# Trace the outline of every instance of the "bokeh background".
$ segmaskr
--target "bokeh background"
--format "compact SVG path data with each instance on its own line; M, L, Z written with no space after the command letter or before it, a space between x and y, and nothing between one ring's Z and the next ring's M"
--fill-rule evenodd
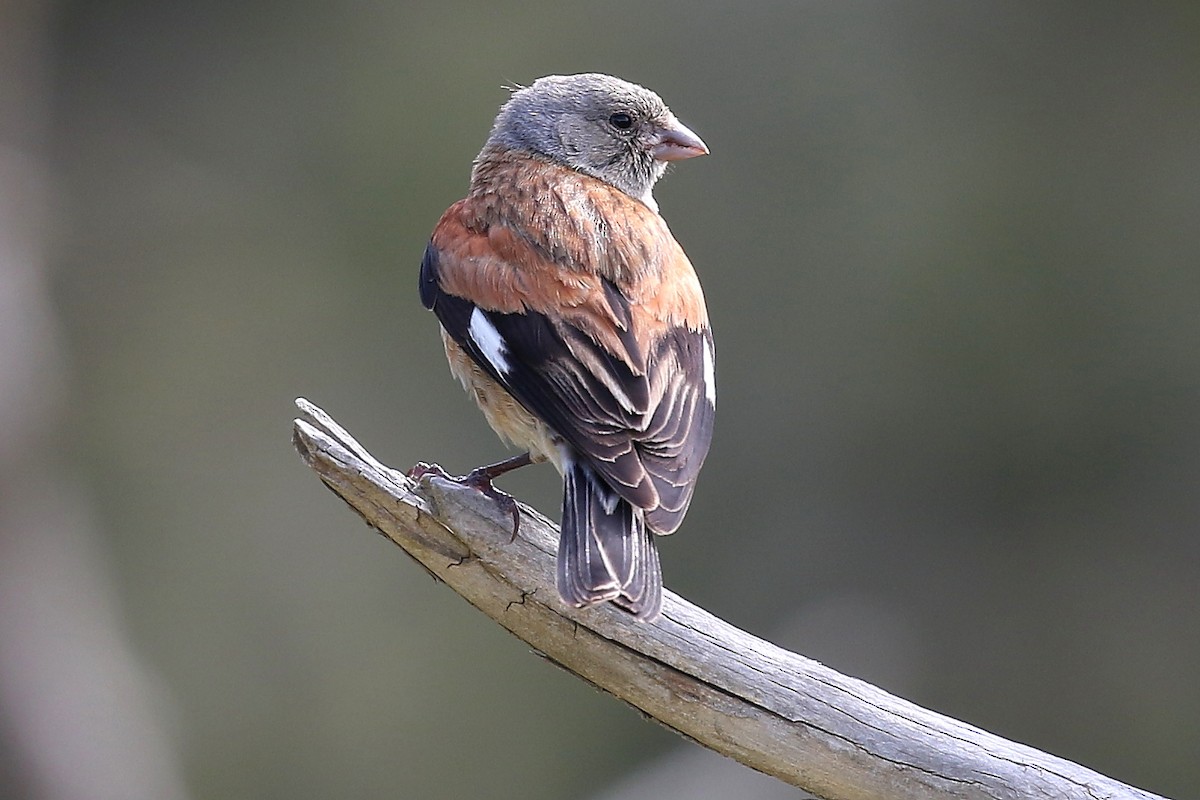
M0 7L0 796L39 798L794 797L793 791L685 742L533 655L368 530L303 467L288 442L295 395L320 403L385 461L400 467L431 458L458 472L506 454L445 368L434 321L415 296L417 264L433 222L466 188L469 166L509 85L554 72L608 71L657 89L713 152L676 168L656 196L704 281L717 337L720 404L714 446L685 528L661 547L669 587L747 629L922 704L1164 795L1200 794L1200 6L1194 3L716 2L519 3L9 2ZM550 468L531 468L504 481L507 489L556 516L559 484Z

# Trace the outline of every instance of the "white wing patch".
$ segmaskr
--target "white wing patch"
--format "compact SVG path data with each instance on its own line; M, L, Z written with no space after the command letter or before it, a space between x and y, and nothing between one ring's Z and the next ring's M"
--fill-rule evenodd
M705 389L705 394L707 399L711 406L715 408L716 398L715 375L715 368L712 348L707 337L703 337L703 365Z
M472 312L469 323L468 334L484 357L495 370L502 375L507 375L511 370L511 366L506 357L508 349L504 339L484 311L476 306Z

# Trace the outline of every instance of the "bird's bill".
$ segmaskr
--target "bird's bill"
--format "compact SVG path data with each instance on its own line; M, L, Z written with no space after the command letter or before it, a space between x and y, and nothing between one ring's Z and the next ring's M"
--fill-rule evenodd
M672 116L668 124L658 131L651 143L651 151L655 159L661 161L674 161L687 159L708 154L709 150L703 141L693 132Z

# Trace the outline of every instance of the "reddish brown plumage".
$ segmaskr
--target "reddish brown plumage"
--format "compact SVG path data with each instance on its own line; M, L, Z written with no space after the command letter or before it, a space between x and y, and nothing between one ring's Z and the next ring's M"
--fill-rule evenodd
M440 280L444 292L468 299L487 310L516 314L528 310L555 316L591 335L612 355L629 360L619 342L618 323L606 299L600 278L609 279L629 299L634 337L648 346L673 326L699 331L709 323L701 287L691 264L659 213L602 181L525 153L485 152L475 169L470 194L446 210L431 238L441 257ZM630 362L635 371L642 372L646 364Z

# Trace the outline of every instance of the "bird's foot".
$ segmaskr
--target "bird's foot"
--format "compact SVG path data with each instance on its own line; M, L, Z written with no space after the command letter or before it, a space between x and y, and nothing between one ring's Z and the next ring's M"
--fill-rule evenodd
M515 541L519 530L520 520L520 512L516 500L509 494L495 487L492 482L496 478L508 472L532 463L530 453L523 454L494 464L479 467L464 476L451 476L439 465L420 462L410 469L407 474L412 480L418 480L427 475L433 475L474 489L494 500L501 509L509 513L513 521L513 525L511 541Z
M405 472L405 475L413 481L419 481L427 475L432 475L454 481L460 480L458 477L449 475L441 466L435 463L419 462Z

